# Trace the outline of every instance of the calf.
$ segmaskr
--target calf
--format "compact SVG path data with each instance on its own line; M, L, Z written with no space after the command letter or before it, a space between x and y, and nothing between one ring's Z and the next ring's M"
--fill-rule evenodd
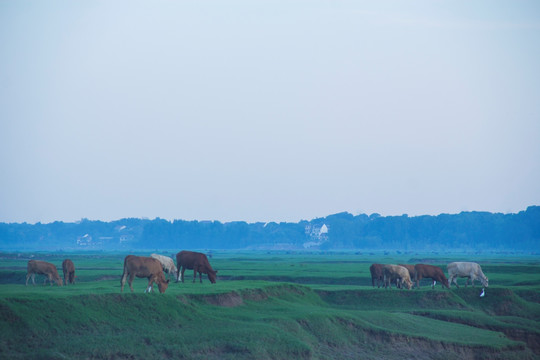
M69 259L65 259L62 264L63 273L65 285L72 284L76 283L75 282L75 268L73 262Z
M54 281L59 286L63 286L62 281L54 264L43 261L37 260L29 260L27 265L26 286L31 276L33 285L35 285L35 274L46 275L44 282L44 285L48 279L52 287Z
M441 268L435 266L424 264L415 264L415 277L416 285L419 289L419 281L424 278L431 278L433 281L432 285L432 289L434 289L434 286L437 280L442 284L443 287L449 288L449 283Z
M381 282L383 282L384 276L383 269L383 265L381 264L372 264L370 267L370 271L372 280L372 284L373 288L375 285L375 281L377 281L377 285L379 289L381 285Z

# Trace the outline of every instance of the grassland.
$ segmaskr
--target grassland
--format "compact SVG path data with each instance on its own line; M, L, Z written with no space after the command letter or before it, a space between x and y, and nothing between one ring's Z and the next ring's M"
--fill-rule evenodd
M23 254L3 253L0 268L0 358L70 358L113 359L117 358L270 359L298 358L311 359L404 359L540 359L540 258L533 256L467 256L466 260L478 261L491 282L484 298L479 297L480 287L443 289L439 286L432 290L427 280L419 288L410 291L372 288L369 270L370 263L430 263L445 268L447 262L465 259L463 254L397 254L393 255L348 253L278 253L217 251L210 260L219 275L217 284L212 284L203 276L203 284L191 282L193 273L186 271L186 283L171 283L165 294L144 294L146 279L135 279L133 293L119 293L124 253L53 254L45 253ZM40 276L36 286L25 286L26 263L30 255L60 265L63 259L71 258L76 266L77 284L73 286L43 286Z

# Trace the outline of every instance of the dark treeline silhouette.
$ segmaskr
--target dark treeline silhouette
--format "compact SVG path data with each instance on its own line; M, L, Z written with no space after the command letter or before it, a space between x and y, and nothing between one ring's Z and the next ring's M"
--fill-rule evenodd
M540 206L532 206L516 214L509 214L482 212L463 212L459 214L443 214L436 216L406 216L354 215L345 212L298 223L260 223L205 221L164 220L159 218L153 220L129 218L110 222L84 220L74 223L55 222L47 224L0 223L0 250L67 250L86 249L93 250L136 249L310 249L332 250L337 249L387 249L407 251L426 250L470 251L491 250L537 252L540 247Z

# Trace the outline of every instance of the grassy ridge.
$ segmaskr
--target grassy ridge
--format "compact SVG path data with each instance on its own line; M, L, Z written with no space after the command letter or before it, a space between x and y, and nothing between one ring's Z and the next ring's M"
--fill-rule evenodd
M486 291L486 297L479 298L480 287L443 290L439 287L433 290L425 284L421 289L409 291L372 289L368 268L371 262L352 254L328 256L312 255L236 254L215 254L210 262L227 279L248 275L249 280L220 280L212 286L205 278L203 283L171 283L165 294L143 294L147 280L138 278L134 283L135 294L119 292L123 254L103 254L96 257L73 254L79 282L74 286L23 286L26 259L14 259L0 265L0 358L193 358L197 359L280 358L326 358L330 359L375 358L442 358L531 359L540 356L538 345L540 338L540 306L534 299L540 288L537 263L528 259L518 264L495 259L482 265L492 284ZM267 281L277 274L292 281L288 283ZM13 273L22 276L23 281L13 285ZM47 261L59 262L67 256L56 256ZM386 262L399 263L402 259L383 258ZM498 285L503 279L511 285ZM308 285L300 285L304 280L309 278Z

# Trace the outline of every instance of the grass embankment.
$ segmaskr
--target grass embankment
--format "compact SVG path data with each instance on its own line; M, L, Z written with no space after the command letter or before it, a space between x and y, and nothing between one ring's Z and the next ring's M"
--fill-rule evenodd
M425 281L419 291L372 289L368 269L371 262L408 263L407 259L367 258L351 254L329 256L313 255L224 254L215 254L211 261L221 277L213 286L205 277L203 284L191 283L193 272L186 272L186 283L171 283L165 294L144 294L146 279L135 279L135 293L119 293L123 254L72 255L77 268L78 282L75 286L54 287L40 285L24 287L26 259L9 259L0 266L0 293L0 358L157 358L233 359L272 358L375 359L379 358L456 359L470 358L501 359L531 359L540 357L540 317L538 264L533 261L517 263L500 260L488 260L482 265L492 284L481 299L479 287L444 290L439 286L433 291ZM57 255L45 260L60 264L63 257ZM271 282L276 279L287 279L293 283ZM437 259L442 268L447 259Z
M532 354L523 343L511 340L499 332L483 329L488 319L473 315L474 326L431 316L441 310L430 310L421 314L399 311L400 306L410 309L438 309L451 305L458 309L469 306L460 297L448 292L433 292L449 298L443 307L430 291L413 292L368 290L360 290L337 303L334 298L340 294L320 293L303 286L288 284L271 284L264 282L231 282L226 284L230 291L207 284L178 284L165 294L110 293L111 284L101 289L94 284L81 284L77 287L31 287L13 290L0 298L1 330L0 357L41 358L168 358L352 358L361 355L366 358L377 358L383 354L387 358L402 358L404 354L419 356L417 347L430 345L430 354L441 354L447 349L453 349L443 358L459 358L465 354L486 354L486 358L531 358ZM399 354L389 345L399 343ZM80 295L90 289L97 293L92 295Z

